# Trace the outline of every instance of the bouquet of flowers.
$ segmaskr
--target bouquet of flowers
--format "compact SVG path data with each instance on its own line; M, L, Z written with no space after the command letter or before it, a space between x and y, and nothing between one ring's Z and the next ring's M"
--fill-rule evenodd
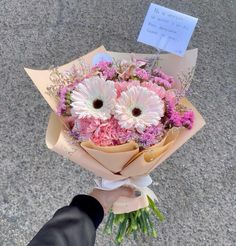
M161 55L158 64L153 64L153 55L107 52L104 47L100 48L75 61L58 68L40 71L28 69L26 71L54 111L50 117L46 138L47 146L58 153L67 157L91 171L101 178L96 180L97 188L102 189L114 189L124 185L129 185L139 189L142 195L136 198L128 198L120 197L114 204L105 227L106 232L111 233L114 225L118 227L116 242L121 243L124 237L139 232L156 237L156 232L151 217L152 213L161 221L165 218L155 204L156 196L148 187L152 181L148 174L168 157L204 125L204 121L201 116L193 106L185 97L185 93L188 88L193 75L197 54L197 50L188 51L182 59L172 55Z

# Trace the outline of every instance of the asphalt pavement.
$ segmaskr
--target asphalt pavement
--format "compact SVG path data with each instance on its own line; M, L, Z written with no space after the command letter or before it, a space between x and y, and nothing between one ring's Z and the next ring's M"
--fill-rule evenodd
M45 133L50 109L22 68L24 67L41 68L64 64L103 44L107 49L122 52L153 53L155 49L137 42L137 37L150 2L146 0L39 0L0 0L0 175L0 246L25 246L33 236L58 208L67 204L75 194L88 192L93 185L93 175L66 159L48 150L45 144ZM198 64L188 97L206 119L206 126L150 175L155 181L152 187L159 198L158 205L166 217L165 222L156 225L158 229L158 239L150 239L142 238L137 241L127 240L124 245L208 246L236 246L236 164L235 153L236 91L235 87L236 75L235 61L236 57L236 5L234 0L174 0L161 0L156 3L199 18L197 26L188 48L199 48ZM103 224L97 232L97 246L114 245L109 237L103 234Z

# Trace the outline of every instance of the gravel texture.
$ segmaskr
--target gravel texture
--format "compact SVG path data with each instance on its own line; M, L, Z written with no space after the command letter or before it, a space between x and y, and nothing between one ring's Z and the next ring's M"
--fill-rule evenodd
M58 208L68 203L75 194L87 192L93 185L93 175L87 171L47 149L45 143L45 132L50 111L49 107L25 73L23 67L43 68L68 62L103 44L108 50L128 52L155 52L153 49L136 41L142 23L150 2L145 0L35 0L0 0L0 81L1 85L0 98L0 242L2 246L26 245L33 236ZM205 245L222 246L236 245L236 180L235 139L236 91L235 86L236 34L236 5L234 0L175 0L163 0L154 2L199 18L198 24L188 48L199 47L198 64L190 92L189 97L205 118L207 125L186 144L151 174L155 181L152 187L159 197L159 206L166 217L166 221L157 226L159 231L158 239L127 240L124 245L132 245L201 246ZM97 246L113 245L111 239L102 234L102 225L97 234Z

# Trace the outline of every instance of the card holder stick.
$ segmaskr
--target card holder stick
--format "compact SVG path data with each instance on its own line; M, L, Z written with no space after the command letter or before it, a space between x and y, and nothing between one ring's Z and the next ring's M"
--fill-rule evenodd
M152 72L155 67L157 63L160 58L161 49L157 48L157 51L154 58L152 63L150 67L150 72Z
M162 48L156 48L157 51L151 66L150 68L150 72L152 72L155 67L156 66L158 61L160 58L161 51L166 49L167 46L169 42L169 37L166 38L165 36L161 36L161 37L157 43L158 44L160 45L158 46Z

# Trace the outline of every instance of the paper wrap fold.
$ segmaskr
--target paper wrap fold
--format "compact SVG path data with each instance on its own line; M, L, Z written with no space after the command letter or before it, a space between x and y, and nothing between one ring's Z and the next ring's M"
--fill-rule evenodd
M168 158L172 154L179 148L198 131L204 126L205 121L195 107L185 98L181 99L181 104L187 107L193 111L195 115L195 121L192 129L190 130L184 128L178 129L172 128L160 143L144 151L140 152L137 144L132 141L123 145L112 147L103 147L97 146L90 142L84 142L80 144L76 143L71 138L66 130L62 117L58 117L54 112L56 112L57 103L56 99L50 96L46 92L48 86L52 83L50 79L51 70L39 70L25 69L28 74L42 95L51 107L53 111L50 116L46 136L46 143L48 148L68 158L72 161L91 171L96 175L111 181L126 180L127 178L146 175ZM174 55L164 54L160 56L159 65L163 71L172 76L179 82L179 77L183 74L184 78L192 76L191 71L193 71L196 63L197 55L197 48L186 52L185 57L178 57ZM82 60L91 66L94 55L101 52L110 54L113 58L130 60L131 54L125 53L107 52L103 46L76 60L57 68L61 72L70 69L73 65L77 65ZM129 199L121 198L115 203L113 208L116 213L120 213L139 209L141 205L146 206L147 201L145 194L138 200L143 202L130 203ZM135 58L153 58L155 55L141 54L135 54ZM126 209L124 203L133 204Z

